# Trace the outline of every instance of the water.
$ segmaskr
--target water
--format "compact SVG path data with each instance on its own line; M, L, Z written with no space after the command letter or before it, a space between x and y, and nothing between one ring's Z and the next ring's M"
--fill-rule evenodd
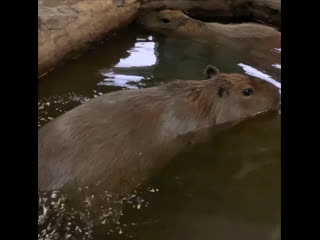
M167 168L148 182L146 186L139 187L131 194L124 196L85 188L75 190L76 194L67 190L53 193L40 193L38 239L217 239L221 240L236 239L280 239L280 167L281 163L280 138L280 114L272 113L262 116L258 116L219 133L205 144L198 145L175 157ZM227 49L217 47L213 50L199 44L185 40L169 38L146 32L134 26L110 36L86 54L54 70L39 80L38 121L39 127L52 119L90 99L109 92L129 88L141 88L153 86L177 79L204 79L203 70L207 64L215 65L222 72L235 72L255 75L280 87L281 63L275 62L273 66L265 66L250 59L240 58Z

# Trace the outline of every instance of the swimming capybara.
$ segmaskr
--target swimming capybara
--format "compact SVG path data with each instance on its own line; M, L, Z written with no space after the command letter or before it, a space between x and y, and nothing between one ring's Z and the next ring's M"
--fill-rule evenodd
M147 29L156 32L169 36L185 39L189 39L193 41L205 44L213 48L216 53L221 47L232 52L237 56L242 56L245 60L249 56L256 66L272 66L272 64L281 64L281 55L278 50L281 48L281 33L274 28L260 24L254 23L229 24L213 23L209 23L191 18L182 12L177 10L163 10L159 11L155 11L142 13L138 20L141 25Z
M228 18L233 17L250 18L262 22L274 25L281 28L281 0L192 0L181 0L177 1L167 0L145 0L141 2L141 10L146 11L157 9L169 9L182 10L187 12L192 16L203 18L214 18L219 17Z
M260 24L254 23L227 24L215 23L209 23L191 18L181 11L175 10L163 10L159 11L154 11L142 14L137 21L147 29L167 35L177 36L192 39L196 41L212 43L213 42L222 42L239 39L240 40L254 42L258 43L272 41L280 44L281 33L274 28Z
M52 190L59 189L65 186L87 186L100 182L107 191L118 193L126 193L160 169L169 161L171 157L191 144L196 143L205 138L209 132L219 125L240 120L277 107L280 101L279 90L268 82L250 76L233 73L229 74L219 73L218 69L209 66L205 71L207 79L199 81L191 80L179 80L163 85L144 89L132 90L123 90L109 93L91 100L56 118L39 129L38 136L38 190Z

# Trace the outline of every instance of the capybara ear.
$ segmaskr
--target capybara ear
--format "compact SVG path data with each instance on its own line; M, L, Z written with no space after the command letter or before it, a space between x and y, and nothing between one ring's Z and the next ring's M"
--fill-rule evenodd
M229 92L226 86L221 86L218 91L219 98L220 97L224 97L229 95Z
M220 73L219 69L216 68L216 67L209 65L205 68L204 72L206 77L206 79L210 79L216 76Z

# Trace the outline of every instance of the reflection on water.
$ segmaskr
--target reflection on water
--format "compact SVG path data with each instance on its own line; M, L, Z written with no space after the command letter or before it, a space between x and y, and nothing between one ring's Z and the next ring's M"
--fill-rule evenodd
M108 86L116 86L128 88L137 88L134 84L142 80L143 78L144 77L131 75L116 74L113 72L107 72L109 73L104 73L102 74L104 78L103 81L98 83L97 85L99 86L103 85Z
M137 37L135 45L127 52L130 54L127 58L123 58L111 69L104 69L100 72L104 79L100 82L96 84L99 86L103 85L108 86L117 86L127 88L137 88L141 87L140 82L141 80L150 78L150 76L142 76L132 75L128 74L128 70L134 68L134 72L138 73L141 72L146 72L147 68L154 65L157 63L156 48L156 43L152 39L152 35L145 38ZM151 71L148 72L151 74Z
M38 239L95 239L101 237L120 235L129 228L136 225L134 222L126 224L121 224L120 219L123 214L123 210L124 206L139 210L149 206L149 202L146 201L141 197L142 193L136 190L131 194L116 194L105 191L94 192L92 188L86 187L72 192L64 191L59 191L43 192L39 193L38 222ZM155 193L159 190L148 186L144 191L151 193ZM70 201L74 201L73 204L69 204ZM101 232L97 231L98 228Z
M242 63L237 64L241 67L242 67L246 74L257 77L258 78L265 80L269 82L274 85L280 89L281 89L281 83L278 82L272 78L268 75L264 73L263 73L255 68ZM278 68L281 69L281 67Z
M279 64L272 64L272 66L274 66L276 68L281 69L281 65Z
M130 194L124 196L105 192L98 188L69 189L47 193L39 193L39 215L38 239L109 239L113 240L132 239L173 239L199 239L203 240L210 239L228 240L239 239L254 240L258 239L275 240L280 238L280 115L271 114L246 121L217 135L208 143L199 145L175 157L171 164L145 186L140 187ZM208 63L217 67L223 72L232 72L245 73L268 81L281 88L280 82L281 64L276 62L271 67L258 64L248 58L240 57L225 49L217 48L213 51L200 44L188 41L158 36L131 27L78 59L58 68L39 80L38 122L40 126L88 100L106 93L127 88L141 88L153 86L176 79L204 79L203 70ZM281 48L274 51L281 52Z
M129 50L130 55L129 57L124 59L120 59L119 63L114 66L116 67L130 67L151 66L155 64L156 64L157 59L155 53L155 42L152 41L152 37L150 35L147 39L137 38L137 42L133 48ZM149 42L147 41L145 40L149 40Z
M88 97L73 93L74 92L68 92L68 93L60 95L54 95L47 97L46 97L39 99L38 104L38 111L42 113L38 115L38 127L60 115L77 106L90 100ZM94 95L92 96L96 97L102 95L102 93L95 90L93 91Z

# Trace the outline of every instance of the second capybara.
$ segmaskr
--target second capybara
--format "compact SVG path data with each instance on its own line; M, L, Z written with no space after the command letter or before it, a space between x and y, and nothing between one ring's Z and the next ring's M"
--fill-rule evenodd
M194 19L188 16L181 11L175 10L161 10L161 11L142 12L137 21L145 28L151 31L160 33L168 36L177 37L183 39L189 39L193 41L208 45L214 49L215 52L220 50L216 48L223 48L228 51L230 51L235 55L244 59L249 59L255 66L265 68L266 66L273 68L272 65L277 64L281 64L281 54L278 49L281 49L281 33L274 28L265 25L254 23L227 24L215 23L209 23Z
M181 11L175 10L162 10L160 11L155 11L144 13L138 18L138 22L147 29L167 35L177 36L191 39L199 42L228 44L229 41L241 40L241 41L254 43L271 42L276 45L281 43L281 33L274 28L260 24L254 23L227 24L215 23L209 23L194 19L188 16Z
M207 79L199 81L191 80L179 80L163 85L144 89L132 90L123 90L109 93L91 100L79 106L51 121L39 129L38 136L38 190L55 190L67 186L86 186L100 182L106 191L118 193L126 193L165 166L174 155L191 144L196 143L206 138L209 133L221 124L238 121L277 107L280 100L279 89L267 82L250 76L234 73L221 73L214 67L209 66L205 71Z

